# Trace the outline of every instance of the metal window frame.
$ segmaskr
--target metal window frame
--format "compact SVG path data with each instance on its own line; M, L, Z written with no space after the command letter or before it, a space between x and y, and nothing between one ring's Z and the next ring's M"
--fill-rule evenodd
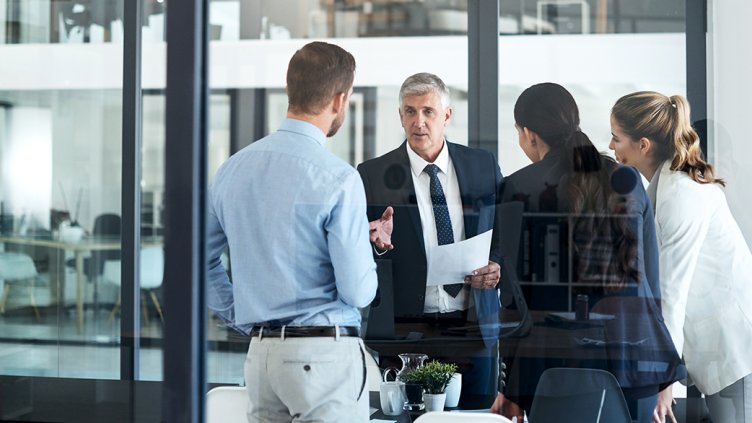
M170 8L167 14L166 152L165 157L165 272L163 286L165 309L163 362L164 380L162 416L165 422L197 423L203 421L206 384L205 239L205 199L207 179L208 51L208 0L185 0L178 7Z
M138 380L140 346L140 308L139 281L136 277L140 272L141 187L142 165L141 155L142 145L142 101L141 78L141 30L125 30L124 35L123 53L122 128L122 179L121 202L122 206L121 233L121 271L120 376L122 380ZM124 28L141 28L142 16L142 0L124 1Z
M685 0L685 32L686 54L686 87L687 99L691 105L691 120L700 137L700 144L703 154L707 157L708 112L707 61L707 34L708 4L707 0Z
M496 158L498 151L499 85L499 33L498 29L499 13L499 1L471 0L468 3L468 146L489 150Z
M165 297L169 310L165 317L164 361L165 383L163 398L163 417L166 422L198 422L203 420L206 370L204 279L205 203L206 170L207 64L207 0L189 0L168 13L167 36L168 67L167 71L166 224ZM468 83L469 113L468 145L498 152L498 90L499 74L498 51L498 1L468 0L469 79ZM686 0L687 70L687 97L693 105L693 122L707 117L707 88L705 28L707 6L705 0ZM136 233L127 235L136 243ZM134 196L129 204L135 205L138 200ZM132 263L137 261L134 253Z

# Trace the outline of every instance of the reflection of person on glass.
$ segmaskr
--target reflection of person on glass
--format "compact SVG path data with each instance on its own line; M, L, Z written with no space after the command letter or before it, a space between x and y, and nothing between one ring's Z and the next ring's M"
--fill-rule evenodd
M288 113L279 130L234 154L218 171L208 197L207 226L209 272L208 306L230 325L252 335L244 371L249 400L248 418L251 422L328 421L368 421L368 392L365 386L365 355L359 333L361 317L358 307L365 307L374 297L378 284L368 236L365 196L360 178L351 166L326 150L326 138L335 134L344 120L352 90L355 68L354 56L337 46L314 41L299 49L290 60L287 75ZM229 246L232 262L232 282L219 261L224 246Z
M420 73L408 77L401 86L399 97L399 116L407 139L398 148L382 156L365 162L358 166L365 187L369 217L372 222L372 240L381 259L391 260L394 289L394 308L397 323L424 323L455 326L480 325L483 341L495 347L499 333L498 316L500 305L497 287L500 277L498 236L494 236L487 264L465 277L464 282L427 286L427 265L432 247L457 242L494 229L496 204L502 181L498 164L491 152L470 148L446 141L444 132L452 117L449 90L438 76L427 73ZM493 400L497 383L491 383L493 392L473 392L473 384L484 385L478 378L463 374L463 385L460 406L488 407ZM486 403L471 405L467 401L473 393L485 396ZM386 235L392 229L391 239L378 236L381 226L387 226ZM487 368L483 377L491 378Z
M528 216L543 212L565 214L572 247L571 269L574 295L587 293L594 309L616 317L583 330L588 336L592 333L610 347L603 350L586 349L570 342L573 336L584 336L570 328L566 340L546 339L543 326L534 326L528 338L519 342L532 342L537 354L523 357L513 345L511 356L505 358L508 378L504 393L499 395L491 411L522 419L522 410L529 412L540 374L549 367L572 367L572 357L576 357L582 367L604 369L614 374L627 400L634 421L645 422L652 421L658 392L682 376L683 369L660 314L657 251L651 207L635 170L618 166L613 160L599 153L590 140L579 128L579 111L574 99L566 89L552 82L531 86L522 93L515 104L514 114L520 146L533 163L509 176L505 182L503 201L525 201ZM647 361L662 362L664 371L639 369L638 363ZM550 296L552 291L530 290L527 296ZM528 304L546 303L539 298L528 298Z
M620 98L613 107L611 118L612 138L610 146L619 161L636 167L650 182L648 192L655 207L660 258L663 315L677 348L685 360L690 379L705 396L713 423L752 422L752 328L752 256L740 230L729 209L722 189L724 181L716 177L713 167L703 159L698 136L690 124L689 103L681 96L667 96L653 92L637 92ZM663 393L670 399L671 391Z

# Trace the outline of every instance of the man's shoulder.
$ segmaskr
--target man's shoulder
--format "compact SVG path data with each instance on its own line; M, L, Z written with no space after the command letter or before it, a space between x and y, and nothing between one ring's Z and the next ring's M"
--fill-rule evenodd
M382 155L365 161L358 165L358 170L363 171L369 171L382 168L395 163L405 163L407 159L407 154L404 143L393 150Z
M490 162L495 162L493 155L490 151L484 149L467 146L447 141L448 148L453 160L460 158L461 159L469 159L475 161L480 161L479 164L484 160L490 160Z

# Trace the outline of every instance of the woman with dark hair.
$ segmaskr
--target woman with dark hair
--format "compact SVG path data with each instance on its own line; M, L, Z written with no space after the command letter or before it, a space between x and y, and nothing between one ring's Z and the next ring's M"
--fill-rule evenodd
M619 161L636 167L650 182L648 192L654 205L660 256L661 291L664 318L677 349L685 360L690 379L705 396L713 423L737 423L752 422L752 355L749 350L752 340L752 255L738 226L729 209L723 190L725 182L717 177L713 167L703 159L698 135L690 124L690 108L686 98L676 95L670 97L654 92L638 92L621 97L613 107L611 118L612 138L610 146ZM671 399L671 390L660 394Z
M615 317L586 326L585 333L604 342L605 349L585 348L570 339L576 332L560 341L545 336L545 326L538 325L533 327L525 344L537 346L536 354L515 354L505 358L507 381L504 393L499 395L491 411L521 419L523 409L529 413L538 379L545 369L553 367L581 367L607 370L615 376L627 400L632 420L640 422L662 422L667 414L673 419L670 402L657 404L658 392L684 376L684 370L661 316L656 243L652 209L636 172L599 153L590 140L579 128L579 111L573 96L562 86L552 83L543 83L529 87L518 97L514 111L520 146L533 163L509 176L505 181L503 201L524 201L528 228L535 219L559 218L560 234L567 234L568 254L559 255L571 257L567 279L561 286L571 283L572 297L563 297L561 287L542 288L534 287L526 291L528 306L533 309L551 310L554 304L570 301L578 294L587 294L594 310ZM540 259L532 248L529 252L530 263ZM646 367L647 362L660 364Z

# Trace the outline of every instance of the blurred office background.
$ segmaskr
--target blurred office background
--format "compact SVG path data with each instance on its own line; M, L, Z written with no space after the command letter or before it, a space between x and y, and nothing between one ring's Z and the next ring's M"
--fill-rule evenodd
M123 0L0 0L0 261L0 290L3 294L0 321L0 374L118 380L121 339L119 300L119 232L106 229L103 216L120 216L128 204L122 204L123 163ZM332 40L354 54L358 65L350 112L344 125L327 147L353 165L391 150L404 140L397 113L399 86L408 75L423 71L435 73L451 86L454 115L447 134L451 141L469 145L470 102L474 101L468 54L468 2L487 0L210 0L208 180L228 156L276 128L285 115L284 79L287 62L295 50L312 39ZM639 89L687 95L688 50L700 47L687 44L686 7L692 0L498 0L498 62L481 64L498 70L498 136L492 147L506 175L529 163L518 147L512 111L518 93L531 84L550 80L570 88L581 109L582 128L601 150L608 152L610 107L622 95ZM142 0L142 137L140 194L142 315L140 319L141 355L138 379L162 380L162 245L165 199L165 20L171 1ZM751 93L752 56L743 40L748 38L746 20L752 16L752 4L744 1L708 0L706 45L707 155L729 184L725 193L749 243L752 239L751 198L742 187L752 172L743 162L750 149L743 113ZM209 315L208 352L209 382L240 383L247 342Z

